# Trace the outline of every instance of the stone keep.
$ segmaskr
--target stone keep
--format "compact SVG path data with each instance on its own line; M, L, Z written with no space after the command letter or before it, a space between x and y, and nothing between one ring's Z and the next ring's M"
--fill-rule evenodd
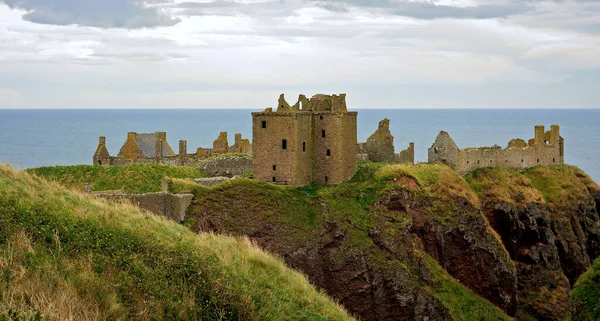
M338 184L350 179L355 174L357 167L357 112L348 112L345 100L345 94L335 95L318 94L309 99L300 94L297 103L290 107L281 93L276 111L269 107L262 112L252 112L253 126L253 140L252 147L254 167L254 178L279 184L304 185L313 183L324 184Z
M441 131L433 144L428 150L428 163L444 163L459 173L464 174L481 167L500 167L516 169L524 169L539 165L564 164L564 140L560 135L559 125L552 125L550 131L546 131L543 125L536 125L533 138L526 143L523 139L512 139L504 149L499 146L459 149L447 132Z

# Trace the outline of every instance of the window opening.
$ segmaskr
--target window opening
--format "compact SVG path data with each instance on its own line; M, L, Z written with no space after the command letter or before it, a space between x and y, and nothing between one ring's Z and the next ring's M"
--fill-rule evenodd
M282 149L285 150L287 149L287 141L288 140L284 139L282 141Z

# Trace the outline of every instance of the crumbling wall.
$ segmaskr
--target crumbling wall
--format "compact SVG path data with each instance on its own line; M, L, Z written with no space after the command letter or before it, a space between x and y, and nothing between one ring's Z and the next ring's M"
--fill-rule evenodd
M454 169L456 169L458 164L458 158L459 148L452 139L447 132L441 131L436 138L435 142L433 144L428 150L428 163L440 163L445 164L449 166Z
M370 160L376 162L393 163L395 158L394 145L393 141L394 139L390 131L389 126L390 121L386 118L379 122L378 128L367 140L365 144L365 148Z
M126 200L143 209L153 213L153 214L162 216L177 222L182 222L185 218L185 213L193 198L193 194L174 194L162 192L157 193L135 194L125 194L105 193L100 192L94 193L97 197L114 201L122 201Z
M136 140L138 134L134 132L130 132L126 141L122 147L118 156L110 156L106 146L106 140L104 136L99 137L99 143L93 158L93 165L112 165L117 166L138 163L146 164L155 163L184 166L195 166L201 161L217 155L229 153L237 153L252 154L252 146L249 140L242 138L240 133L235 133L235 144L228 147L227 132L221 132L219 136L213 143L213 148L197 148L196 153L190 154L187 153L187 141L183 140L179 140L179 154L173 154L171 147L161 139L166 139L166 132L157 132L156 134L159 139L153 147L157 151L163 150L163 153L154 153L154 157L148 157L144 156L142 150ZM165 154L164 150L168 151Z
M217 177L199 178L193 180L200 185L208 187L214 186L227 181L231 180L232 178L220 176Z
M213 152L217 154L221 154L226 153L229 151L228 137L227 132L220 132L220 133L217 139L213 141Z
M469 172L477 168L488 167L499 167L510 168L520 170L539 165L564 164L564 140L560 137L558 125L553 125L550 131L544 131L544 126L539 125L535 127L535 137L526 143L521 139L512 139L504 149L497 145L490 147L468 148L459 150L446 132L441 132L437 139L429 150L429 163L445 163L458 172L464 174ZM434 153L437 149L438 153Z
M197 168L209 177L214 177L221 176L230 177L242 175L253 170L253 161L252 157L246 156L231 156L227 156L217 157L203 161Z
M396 156L395 161L396 163L400 163L413 164L414 162L414 142L410 142L408 148L404 150L403 150L397 155Z

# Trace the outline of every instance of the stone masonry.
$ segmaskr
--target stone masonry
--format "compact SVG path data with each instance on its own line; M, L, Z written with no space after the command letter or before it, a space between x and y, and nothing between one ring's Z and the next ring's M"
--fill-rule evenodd
M241 134L235 133L235 145L229 146L227 136L227 132L221 132L218 137L213 143L213 148L197 148L196 153L192 154L187 154L187 141L183 140L179 140L179 149L178 154L175 154L167 141L166 132L146 133L129 132L126 140L117 156L110 156L106 146L106 139L103 135L99 139L99 143L93 158L93 165L121 165L137 163L158 163L171 165L190 166L194 166L200 161L211 157L228 153L235 153L252 154L252 149L250 141L242 138Z
M269 107L262 112L252 112L253 126L253 144L254 178L279 184L306 185L311 183L326 184L338 184L350 179L357 170L357 135L356 124L357 112L348 112L345 99L346 94L334 95L318 94L309 99L301 94L294 105L290 106L281 93L276 111Z
M441 131L433 144L428 150L428 159L429 163L441 163L446 164L461 174L467 173L477 168L486 167L501 167L517 169L524 169L539 165L564 164L564 141L560 134L558 125L552 125L550 131L545 131L544 126L536 125L533 138L526 143L523 139L512 139L506 148L502 148L498 146L460 149L455 143L447 132Z
M414 143L411 142L406 150L401 151L399 154L395 154L394 147L394 138L391 133L389 127L390 121L386 118L379 122L378 129L364 142L358 143L359 162L367 161L389 163L414 163Z

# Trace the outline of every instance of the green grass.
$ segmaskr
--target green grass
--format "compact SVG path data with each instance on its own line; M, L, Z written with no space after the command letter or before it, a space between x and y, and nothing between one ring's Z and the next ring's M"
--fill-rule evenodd
M328 222L335 222L346 232L342 246L347 255L354 253L371 253L370 265L377 269L385 269L393 276L399 268L415 270L409 273L419 273L411 260L400 261L387 258L379 251L369 233L374 230L380 231L380 237L393 242L406 239L407 226L410 222L409 214L391 211L378 204L381 197L390 192L400 192L409 188L419 201L431 202L436 206L430 214L438 221L440 216L456 216L457 207L441 199L444 184L455 184L449 197L477 200L475 194L461 177L445 166L433 165L389 165L370 163L360 165L354 178L342 184L330 186L281 186L255 180L243 179L232 180L210 188L195 186L184 180L172 180L171 189L177 191L193 192L195 196L191 210L213 211L219 215L227 226L227 220L248 222L248 226L253 226L258 218L268 222L289 224L299 231L292 236L294 244L318 240L324 232L322 226ZM425 262L434 272L434 285L427 288L457 320L510 320L505 314L490 303L476 295L449 275L432 259ZM203 213L189 213L187 225L193 228L195 217L211 214ZM491 241L501 244L493 230L489 228ZM245 233L234 229L240 223L231 223L229 233ZM481 215L476 209L472 215ZM405 176L412 178L407 180L401 178Z
M137 193L158 192L161 188L161 180L165 178L198 178L203 176L201 172L192 167L174 166L155 164L130 164L132 165L114 166L96 166L86 165L44 167L29 169L25 171L35 174L48 180L56 181L65 186L83 191L84 184L90 184L91 190L93 191L116 190L123 189L128 193Z
M186 227L141 212L133 206L124 204L113 204L73 191L23 172L18 173L5 166L0 166L0 321L14 312L24 316L40 314L43 318L84 320L99 319L174 320L351 320L346 312L324 295L312 287L303 276L285 267L281 260L265 253L245 239L190 232Z
M477 193L480 198L486 199L491 199L497 202L503 202L515 205L517 204L546 203L540 191L533 187L532 181L524 174L511 169L501 168L481 168L468 173L465 177L466 181L470 184L471 188Z
M433 277L437 285L430 288L430 293L439 300L445 308L447 308L454 320L512 320L500 310L485 300L479 297L446 273L444 269L430 256L426 255L425 260L429 266Z
M600 187L586 174L577 167L569 165L553 165L551 166L540 166L534 167L525 171L524 175L530 179L534 187L541 192L549 207L554 208L563 208L576 205L582 200L591 192L600 190Z
M600 257L593 262L591 267L583 274L579 278L574 285L570 295L572 304L574 308L573 317L574 321L600 320Z

